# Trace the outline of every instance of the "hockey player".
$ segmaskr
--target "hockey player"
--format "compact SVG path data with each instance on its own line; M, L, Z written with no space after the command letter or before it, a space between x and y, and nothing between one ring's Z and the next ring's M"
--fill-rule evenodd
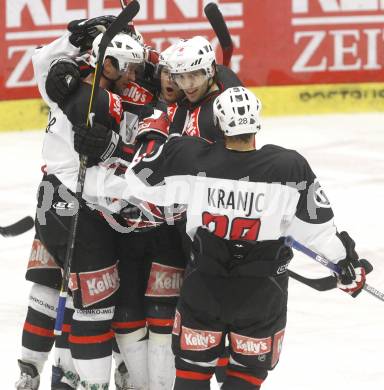
M170 390L174 377L174 359L171 349L171 333L176 304L185 264L185 257L182 250L180 235L174 226L164 225L164 218L156 207L152 207L152 212L157 221L146 221L139 215L128 218L126 208L122 214L130 226L134 226L133 236L124 237L124 243L125 250L135 257L138 272L142 272L145 283L142 288L142 294L145 299L147 315L141 315L139 307L135 313L131 310L127 311L124 304L125 296L130 293L123 287L119 293L120 299L115 312L114 323L115 337L119 340L119 344L125 344L124 353L126 360L133 361L138 361L139 350L143 354L143 345L148 341L148 365L150 390ZM142 107L151 100L151 104L167 110L166 103L172 109L183 94L169 77L169 73L166 67L166 59L173 48L172 46L161 54L157 72L160 82L160 87L156 86L156 76L151 84L141 79L130 81L122 89L123 108L131 126L143 112L149 112L148 107ZM76 78L77 67L64 58L51 68L46 81L47 92L52 100L56 101L74 91L68 89L66 84L61 82L63 75L63 69L66 77ZM128 140L138 143L145 143L144 150L148 151L155 140L161 139L164 135L158 132L149 133L147 129L143 129L135 141L137 130L130 127ZM162 286L161 281L162 277L173 278L177 283L170 288ZM127 275L132 264L119 263L119 273ZM132 285L137 285L139 280L132 280L124 284L130 289ZM148 327L149 335L148 340L141 340L146 331L145 318ZM143 324L141 328L134 329L130 328L133 323ZM110 140L104 144L100 144L101 150L107 149ZM156 92L150 93L151 89L158 88ZM136 342L134 338L137 335L141 335ZM76 134L78 140L82 134ZM151 229L158 226L156 230Z
M101 387L108 388L110 372L110 360L113 335L111 325L119 282L117 274L118 246L119 236L100 215L85 203L80 205L79 229L72 269L73 274L72 287L75 310L71 325L69 339L73 360L83 388ZM45 137L43 153L47 166L47 172L41 186L45 190L40 193L38 208L37 228L45 245L56 260L63 266L69 224L71 214L76 206L71 195L75 189L78 166L78 156L73 147L72 124L83 122L86 118L93 74L86 77L72 96L58 105L54 103L47 97L45 86L47 64L56 59L62 53L76 55L79 51L69 40L70 34L65 36L38 50L33 57L34 66L40 92L51 108L50 121ZM106 52L98 97L95 103L95 118L119 133L122 112L120 98L111 92L121 83L134 80L136 73L143 63L143 47L126 34L118 34L112 41ZM101 35L94 40L91 64L94 67ZM89 160L89 170L99 169L99 160ZM122 152L121 145L116 145L114 152ZM51 201L46 200L50 193Z
M187 205L187 232L193 241L192 250L178 305L173 332L173 350L175 354L177 371L174 390L205 390L211 388L209 383L217 360L223 350L225 336L229 335L231 355L223 390L237 390L260 389L269 372L278 362L282 346L286 322L288 281L287 268L293 254L281 237L289 235L338 264L342 270L342 276L338 277L338 287L354 297L359 294L365 283L365 271L358 259L354 242L346 232L337 233L330 203L308 163L298 152L273 145L267 145L259 149L255 149L255 135L260 129L260 117L261 103L250 91L242 87L233 87L223 93L214 100L214 119L223 133L224 142L210 143L194 137L173 137L164 146L159 156L153 175L148 178L148 169L153 164L154 158L141 161L126 172L124 180L115 176L104 180L103 194L120 198L134 196L160 204L182 203ZM141 168L145 168L145 183L139 178ZM165 183L151 188L147 185ZM91 132L86 144L92 140Z
M224 66L216 64L216 57L210 42L200 36L196 36L190 39L179 41L173 51L167 58L167 63L171 78L174 82L185 94L185 99L179 104L172 117L172 123L170 129L170 134L174 133L189 136L194 136L201 137L207 140L212 141L223 140L222 134L212 121L212 105L214 98L227 88L243 85L238 78L230 69Z
M26 275L26 279L33 282L29 298L29 303L27 315L23 329L21 358L19 364L21 371L20 379L16 382L16 389L35 389L39 388L40 374L54 342L53 328L56 315L58 296L58 290L61 284L61 271L55 260L43 244L37 231L32 247ZM68 377L63 379L74 386L78 379L68 348L68 338L73 309L72 297L68 297L62 336L56 338L55 365L53 369L52 388L56 388L56 378L58 383L62 377ZM68 30L72 33L68 36L71 43L69 47L72 52L75 46L82 52L91 48L93 39L107 28L115 18L114 16L102 16L87 20L75 21L68 25ZM80 72L76 67L74 77L66 75L67 68L74 69L73 61L65 60L56 71L59 78L59 83L66 86L67 90L73 91L78 87ZM60 94L60 88L51 84L54 88L54 92L59 93L56 100L63 103L65 97ZM90 72L81 70L84 77ZM65 384L59 385L65 387Z

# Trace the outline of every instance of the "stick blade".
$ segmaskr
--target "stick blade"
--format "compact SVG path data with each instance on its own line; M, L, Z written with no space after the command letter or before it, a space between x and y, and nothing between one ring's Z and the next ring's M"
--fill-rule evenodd
M219 8L216 3L212 2L205 5L204 12L218 38L223 51L223 65L228 66L229 65L233 50L233 44L231 36L222 14Z
M1 235L5 237L11 237L16 236L22 234L26 232L34 227L34 221L32 217L28 216L26 217L25 217L19 221L11 225L5 227L1 227L0 230Z
M365 270L366 274L368 274L373 271L373 267L371 263L368 260L364 259L360 259L360 262Z
M337 281L336 277L331 276L315 279L307 278L294 272L290 270L288 270L289 276L298 281L318 291L328 291L334 289L337 285Z

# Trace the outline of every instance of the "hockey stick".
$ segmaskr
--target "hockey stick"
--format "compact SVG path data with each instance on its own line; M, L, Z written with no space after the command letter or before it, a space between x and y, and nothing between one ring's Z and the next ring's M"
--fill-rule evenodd
M298 274L291 270L288 270L288 272L289 276L298 281L318 291L328 291L333 289L336 288L337 282L337 281L336 277L332 276L325 277L321 278L307 278L303 276Z
M113 38L122 30L127 26L128 22L134 18L140 9L140 6L137 0L134 0L126 7L122 11L105 32L99 45L99 51L92 85L92 89L89 104L87 119L87 125L89 126L93 116L93 106L97 96L99 88L99 84L102 72L104 55L108 45ZM72 218L69 233L66 254L64 264L63 276L58 305L54 331L54 335L61 335L66 301L68 294L68 288L70 273L74 250L76 236L79 216L79 210ZM87 156L80 156L80 164L77 181L75 197L80 202L82 196L86 173L87 160Z
M341 270L339 266L331 261L316 253L295 240L291 236L285 237L285 245L293 248L305 254L309 257L331 270L337 274L341 274ZM366 282L363 289L378 299L384 302L384 293L369 285ZM371 264L367 260L363 259L360 261L367 273L371 272L373 268Z
M234 48L232 39L229 31L223 16L221 12L216 3L211 2L206 5L204 9L204 12L212 27L219 41L222 50L223 58L223 65L229 66Z
M11 237L19 235L24 233L33 228L34 224L34 221L32 217L28 216L23 218L17 222L11 225L4 227L0 227L0 234L4 237Z

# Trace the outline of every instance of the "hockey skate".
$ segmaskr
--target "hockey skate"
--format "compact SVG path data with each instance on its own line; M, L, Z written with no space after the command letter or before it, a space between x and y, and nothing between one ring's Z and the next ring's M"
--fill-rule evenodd
M28 363L18 359L18 364L21 371L19 380L16 382L15 387L18 390L36 390L39 388L40 380L40 376L36 367L32 363Z
M129 374L125 365L123 361L115 370L115 374L114 375L116 390L134 390L135 388L133 385L129 384Z

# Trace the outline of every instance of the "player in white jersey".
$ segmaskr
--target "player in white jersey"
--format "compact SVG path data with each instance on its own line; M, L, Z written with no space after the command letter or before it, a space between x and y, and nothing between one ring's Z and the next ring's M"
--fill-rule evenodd
M289 235L338 264L342 270L342 276L338 278L338 287L355 297L365 284L365 272L354 249L355 244L346 232L337 232L330 203L308 163L298 152L273 145L267 145L259 149L255 149L255 135L260 128L260 101L248 90L242 87L233 87L222 93L214 102L214 118L224 135L224 143L211 144L201 139L192 137L176 137L169 140L158 155L153 175L148 176L148 170L156 158L138 160L125 175L125 180L109 175L99 187L97 192L120 198L135 196L162 205L181 203L187 205L187 232L193 241L192 250L178 305L173 332L173 350L175 354L177 371L174 390L207 390L217 360L224 347L225 335L230 336L230 360L222 390L254 390L260 388L268 373L278 363L286 324L288 277L286 270L292 257L292 250L285 246L282 237Z
M157 225L150 221L142 219L145 215L128 218L127 208L121 213L128 222L133 222L136 226L134 237L126 237L126 251L135 256L139 267L144 268L144 280L130 280L128 291L133 286L144 282L143 293L145 292L146 320L149 332L148 343L148 364L150 389L158 390L170 388L174 377L174 361L171 349L171 334L175 309L185 263L185 257L182 252L179 234L174 226L161 225L165 220L159 215L155 216ZM121 299L115 312L114 325L115 335L121 343L125 341L130 343L129 349L133 350L137 360L139 343L144 345L144 341L138 340L136 347L132 336L141 332L139 325L144 322L137 313L124 311L124 296L129 293L123 288L120 293ZM79 71L76 66L68 63L67 59L62 59L53 66L48 75L46 85L49 97L60 104L64 97L68 98L69 94L74 92L76 88L72 89L62 82L63 77L77 80ZM161 54L155 77L152 84L158 88L151 105L155 105L157 96L163 107L167 104L176 105L176 101L184 95L169 77L169 73L166 66L166 59L173 50L172 46ZM140 113L141 100L134 103L131 92L125 93L134 84L143 91L144 85L148 92L148 82L143 85L141 80L130 82L124 90L123 103L123 109L130 117ZM155 139L164 136L160 134L150 134L143 128L140 134L140 142L146 143L145 149L147 153ZM178 286L168 287L162 287L157 283L158 275L166 275L166 277L176 277L180 282ZM120 261L119 272L126 274L130 271ZM81 143L82 134L76 134L75 138ZM160 226L157 230L145 231L155 226ZM162 212L151 207L157 214ZM105 149L109 144L109 139L105 144ZM148 103L148 98L142 100ZM146 108L141 111L150 111ZM129 210L130 215L134 214Z
M76 310L72 321L69 337L72 355L82 388L97 386L108 387L110 372L110 359L113 334L111 328L116 292L119 286L116 264L119 257L116 243L119 239L116 233L98 213L92 210L93 206L85 203L80 205L80 217L78 237L72 271L76 276L72 281L72 289ZM46 163L45 174L40 189L36 226L41 240L57 262L62 266L64 257L71 211L74 207L72 194L75 187L79 163L78 156L73 147L72 124L83 122L86 119L91 88L92 74L85 78L72 98L57 105L47 97L45 86L48 65L62 54L76 56L79 51L69 40L70 35L68 34L37 51L33 58L34 66L40 92L51 109L50 118L44 142L43 155ZM95 103L96 117L116 133L120 131L121 113L121 98L108 90L120 92L117 88L130 80L134 81L137 69L143 65L143 47L126 34L118 34L112 41L106 52L98 97ZM58 388L76 388L78 380L71 382L71 378L64 378L66 383L57 384ZM93 42L93 58L90 63L94 66L101 34ZM89 164L89 171L98 169L100 160L90 159ZM115 156L123 152L121 143L114 147ZM20 383L18 388L22 389L37 388L38 384L34 383L29 388ZM91 179L86 179L85 185L92 185ZM104 281L104 287L100 287L99 278ZM98 283L94 288L94 280Z

